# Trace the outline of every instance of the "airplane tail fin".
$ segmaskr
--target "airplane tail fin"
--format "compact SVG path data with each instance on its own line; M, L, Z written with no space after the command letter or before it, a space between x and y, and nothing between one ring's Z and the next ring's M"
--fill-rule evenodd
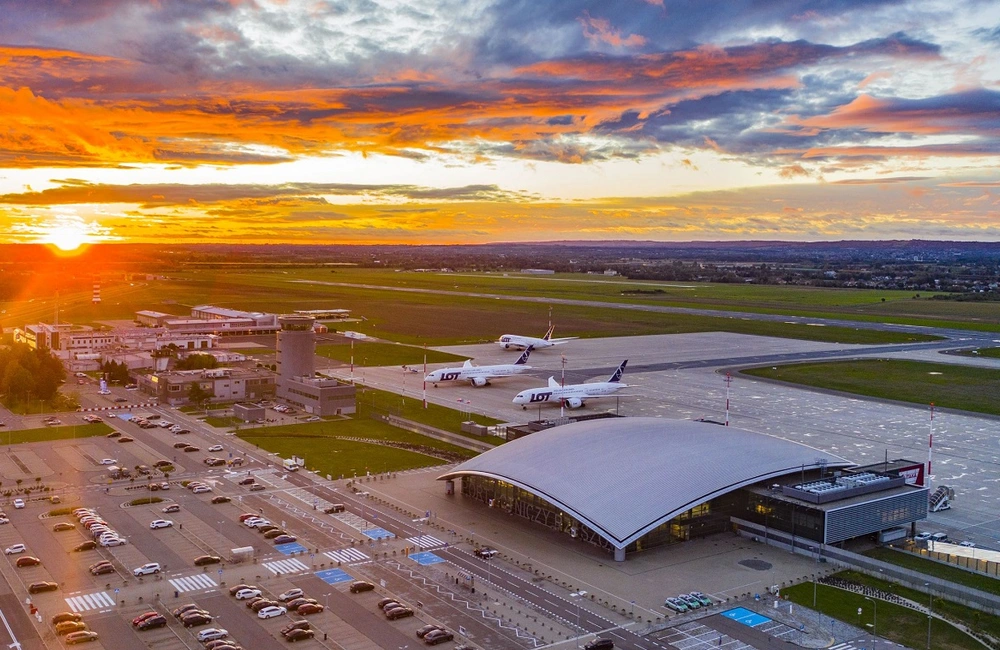
M626 358L620 365L610 378L608 383L616 383L620 381L628 361Z
M525 365L533 348L533 346L528 346L522 354L515 363L514 365Z
M559 388L560 384L554 377L550 377L548 381L548 387L551 388Z
M547 341L551 339L554 329L554 325L550 325L546 333L542 338Z

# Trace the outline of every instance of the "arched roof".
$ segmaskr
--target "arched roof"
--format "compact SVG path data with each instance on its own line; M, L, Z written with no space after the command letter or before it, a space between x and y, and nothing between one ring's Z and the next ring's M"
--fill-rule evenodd
M744 486L825 465L832 468L853 465L849 461L805 445L741 429L702 422L653 418L609 418L574 423L544 430L494 448L462 464L438 478L442 480L475 474L508 482L538 496L578 519L610 542L621 549L663 523L696 506Z

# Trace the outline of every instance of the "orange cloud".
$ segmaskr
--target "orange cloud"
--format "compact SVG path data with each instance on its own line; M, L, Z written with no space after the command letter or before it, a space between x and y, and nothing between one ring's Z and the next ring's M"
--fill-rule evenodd
M597 43L605 43L617 47L639 47L645 44L646 40L642 35L632 34L626 37L622 37L621 32L612 27L608 19L591 17L589 13L585 11L583 16L578 19L583 28L584 35L589 41Z

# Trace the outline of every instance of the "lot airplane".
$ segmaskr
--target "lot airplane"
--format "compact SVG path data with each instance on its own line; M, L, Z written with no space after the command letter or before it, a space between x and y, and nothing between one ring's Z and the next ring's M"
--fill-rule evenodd
M586 399L613 396L618 390L629 387L620 381L628 360L626 358L607 381L561 386L553 376L549 378L547 387L541 388L527 389L517 394L512 401L526 409L528 405L547 403L560 403L569 408L577 408L583 406Z
M529 346L518 359L515 363L484 366L475 366L467 359L462 367L443 368L433 371L425 377L425 381L431 381L436 387L438 382L450 381L454 380L471 382L473 386L480 387L488 384L490 379L511 376L530 371L532 367L525 364L533 348Z
M552 334L555 326L551 324L545 335L541 338L518 335L506 334L502 335L497 341L501 348L506 349L524 350L532 346L535 350L551 347L565 343L579 337L566 337L553 339Z

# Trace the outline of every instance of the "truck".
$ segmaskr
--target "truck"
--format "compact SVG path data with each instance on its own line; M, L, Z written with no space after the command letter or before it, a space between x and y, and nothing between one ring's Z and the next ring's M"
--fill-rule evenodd
M282 460L282 467L287 471L293 472L304 466L304 459L300 458L296 456L291 457L293 458L287 459Z

